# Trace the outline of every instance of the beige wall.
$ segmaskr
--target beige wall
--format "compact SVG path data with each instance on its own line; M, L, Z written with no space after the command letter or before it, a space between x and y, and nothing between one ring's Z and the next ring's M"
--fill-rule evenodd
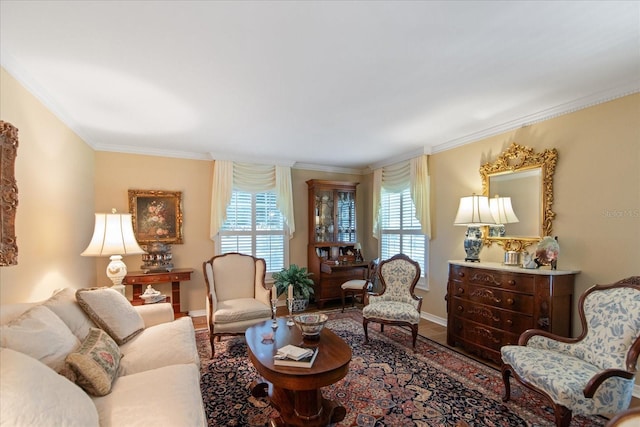
M59 286L79 287L105 283L104 271L108 260L79 257L91 234L94 212L111 210L128 211L127 189L157 189L184 192L184 244L172 247L176 267L194 268L193 280L182 287L183 311L204 309L204 284L200 264L214 253L214 244L209 238L209 211L213 162L92 151L3 70L2 75L2 119L11 122L20 129L20 144L16 169L20 194L20 203L16 222L19 248L19 266L0 268L2 302L40 299ZM576 295L595 283L608 283L627 276L640 274L637 261L640 257L640 163L640 95L636 94L430 156L429 162L432 188L432 236L429 261L430 292L424 293L423 311L437 317L446 318L447 260L463 258L464 227L454 227L452 223L460 196L481 192L480 165L492 160L514 141L541 151L547 148L557 148L559 156L555 177L555 198L553 209L557 215L553 229L561 244L559 267L583 270L577 280ZM356 175L293 169L293 180L296 232L291 242L290 262L306 266L307 222L307 185L308 178L359 181L357 197L359 235L366 258L377 256L377 241L371 237L371 175ZM481 259L500 262L503 250L495 245L482 251ZM130 270L138 269L141 262L139 255L124 258Z
M181 305L183 311L204 309L206 292L202 270L202 263L214 255L214 243L209 237L209 213L211 201L211 182L214 162L106 152L96 152L95 179L96 200L95 205L96 212L108 212L114 207L120 212L129 212L128 189L149 190L182 191L183 233L184 244L172 245L173 264L177 268L190 268L194 270L191 281L181 283ZM99 283L108 285L105 270L109 260L105 258L99 258L96 264L96 273ZM123 257L129 271L139 271L143 261L139 255ZM156 285L157 290L170 294L170 284ZM127 287L128 296L131 297L131 289Z
M95 284L95 261L91 258L80 257L80 253L84 250L93 229L94 181L94 151L28 92L6 70L0 69L0 118L14 125L19 131L19 145L15 168L19 201L15 223L18 249L18 266L0 267L0 303L41 300L49 296L53 290L63 287L81 288Z
M561 250L558 263L558 269L577 269L582 271L577 277L576 296L595 283L609 283L633 275L640 275L640 123L640 95L635 94L500 135L430 156L430 169L432 188L432 211L433 237L430 248L430 291L423 304L423 310L441 317L446 317L445 297L447 277L447 260L464 258L463 243L465 228L452 225L460 197L482 191L479 169L482 164L493 160L513 142L532 147L538 152L551 147L558 149L558 161L554 178L554 196L553 210L556 214L552 234L558 237ZM484 248L479 257L486 261L502 261L503 250L495 245L490 248ZM578 314L574 309L574 332L578 332Z

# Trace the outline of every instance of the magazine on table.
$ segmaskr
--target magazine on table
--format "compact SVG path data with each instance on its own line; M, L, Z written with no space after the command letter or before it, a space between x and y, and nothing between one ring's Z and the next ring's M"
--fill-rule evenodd
M291 345L287 345L279 349L274 357L274 365L278 366L301 367L305 367L310 368L314 362L318 352L318 348L304 348Z

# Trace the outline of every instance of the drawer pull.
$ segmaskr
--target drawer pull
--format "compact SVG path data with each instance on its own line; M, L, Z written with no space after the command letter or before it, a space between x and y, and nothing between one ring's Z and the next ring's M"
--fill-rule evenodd
M464 288L460 287L458 289L458 295L460 295L464 294Z
M513 326L513 321L511 319L507 319L506 322L507 325L509 326Z
M512 279L507 282L509 284L507 285L514 286L515 286L516 283L515 280Z
M463 277L465 276L464 272L460 272L459 271L458 276L462 278Z
M463 312L464 310L464 308L460 305L458 305L457 308L458 312Z
M515 302L513 298L509 298L506 300L509 305L514 305Z

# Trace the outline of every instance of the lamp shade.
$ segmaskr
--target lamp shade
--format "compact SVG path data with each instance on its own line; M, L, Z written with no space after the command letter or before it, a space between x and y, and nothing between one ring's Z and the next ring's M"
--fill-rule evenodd
M114 213L110 214L104 213L95 213L95 225L92 238L88 246L81 254L83 256L97 256L128 255L143 254L145 252L138 244L133 231L131 214L126 214Z
M495 221L491 213L488 197L484 196L479 196L474 194L474 195L463 197L461 198L457 213L454 221L454 225L467 226L479 226L495 224Z
M496 224L518 223L519 221L513 209L511 201L511 197L502 197L496 196L490 199L490 209Z

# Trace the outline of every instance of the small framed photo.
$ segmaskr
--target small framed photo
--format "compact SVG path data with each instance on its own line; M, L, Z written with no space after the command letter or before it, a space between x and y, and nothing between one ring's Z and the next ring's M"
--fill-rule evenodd
M129 200L129 210L132 216L133 228L138 243L142 245L158 242L169 244L183 244L182 227L183 220L182 207L182 192L177 192L153 190L128 190Z

